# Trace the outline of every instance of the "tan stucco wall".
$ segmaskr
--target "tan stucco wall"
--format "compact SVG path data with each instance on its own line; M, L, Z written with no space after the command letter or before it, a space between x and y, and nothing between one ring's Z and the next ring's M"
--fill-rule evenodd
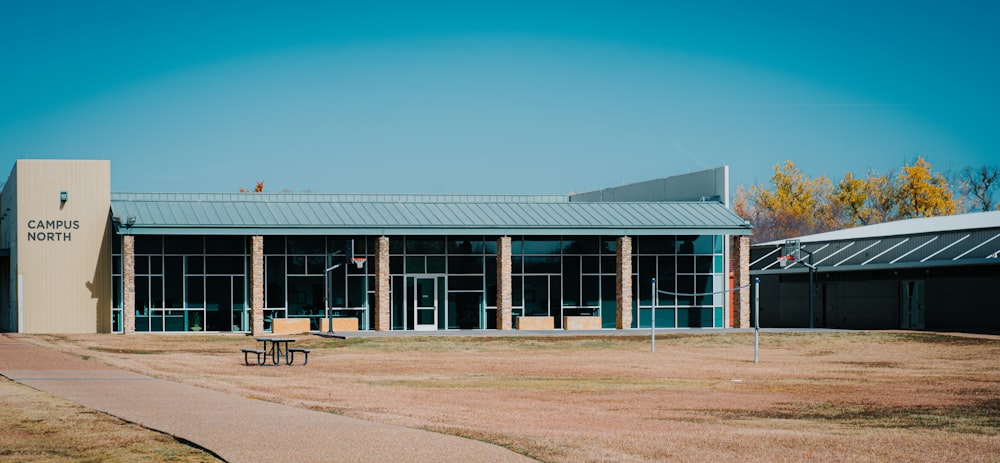
M24 333L89 333L110 331L111 280L110 167L110 161L70 160L17 160L15 167L17 181L16 214L17 231L16 244L16 271L23 282L23 318L19 326ZM67 201L59 200L62 190L68 194Z

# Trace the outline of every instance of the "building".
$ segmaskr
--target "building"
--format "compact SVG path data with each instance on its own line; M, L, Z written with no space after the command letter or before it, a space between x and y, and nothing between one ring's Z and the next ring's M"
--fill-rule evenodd
M785 253L783 240L751 246L751 275L760 279L759 299L761 327L815 327L861 329L906 329L1000 331L1000 303L992 290L1000 286L1000 211L949 216L911 219L799 237L801 261L814 264L811 325L809 306L809 269L800 262L782 268L776 258Z
M530 327L626 329L649 326L653 297L647 282L657 276L661 291L698 295L659 296L656 308L657 327L720 327L748 325L749 292L743 290L733 303L725 296L731 265L736 283L747 281L749 224L728 210L728 171L726 167L575 195L495 195L491 196L229 193L110 193L110 162L65 160L18 160L2 190L0 277L0 330L31 333L145 332L267 332L277 321L307 320L311 329L413 330L506 329Z

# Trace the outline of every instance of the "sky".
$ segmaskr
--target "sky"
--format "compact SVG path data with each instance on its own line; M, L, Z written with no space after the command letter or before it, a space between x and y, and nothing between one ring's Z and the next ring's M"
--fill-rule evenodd
M382 2L294 1L0 1L0 169L10 170L16 159L110 159L113 192L234 192L265 181L265 191L352 193L567 194L729 165L732 186L767 183L776 165L790 159L807 175L840 179L845 172L896 171L922 155L938 172L996 164L1000 150L1000 26L1000 1L930 1L534 1Z

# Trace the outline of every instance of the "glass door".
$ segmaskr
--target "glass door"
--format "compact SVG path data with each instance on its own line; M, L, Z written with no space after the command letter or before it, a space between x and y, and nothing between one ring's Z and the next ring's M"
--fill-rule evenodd
M438 319L438 281L442 277L428 276L408 278L412 282L411 291L411 300L412 314L414 322L413 330L436 330Z

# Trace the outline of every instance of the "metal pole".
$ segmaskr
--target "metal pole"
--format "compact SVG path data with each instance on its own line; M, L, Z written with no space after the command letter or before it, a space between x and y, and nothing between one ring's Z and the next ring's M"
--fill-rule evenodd
M655 352L655 318L656 296L656 281L654 277L651 281L652 289L652 296L651 319L651 352Z
M813 264L813 254L808 252L809 260L809 326L811 329L814 328L814 276L813 278L815 267Z
M758 363L759 359L759 277L754 279L754 364Z

